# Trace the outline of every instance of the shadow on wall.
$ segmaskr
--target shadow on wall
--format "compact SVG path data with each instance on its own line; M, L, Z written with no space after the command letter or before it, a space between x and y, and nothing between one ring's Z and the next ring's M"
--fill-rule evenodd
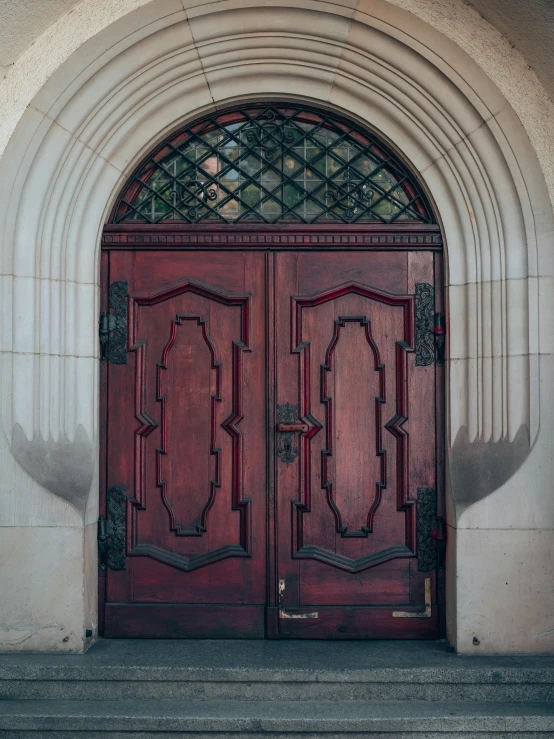
M524 462L531 452L529 428L522 424L513 440L501 439L495 442L491 440L486 442L481 440L469 441L467 428L463 427L459 430L452 448L450 460L450 472L452 488L458 516L471 505L485 498L499 488L510 479Z
M40 484L51 492L67 501L84 514L93 478L95 463L95 451L91 440L82 426L78 426L74 441L63 437L58 440L35 437L29 440L20 425L16 424L13 435L12 448L13 455L26 472Z

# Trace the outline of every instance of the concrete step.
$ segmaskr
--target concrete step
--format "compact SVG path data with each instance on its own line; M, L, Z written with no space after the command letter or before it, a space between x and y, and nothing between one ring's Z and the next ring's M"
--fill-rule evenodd
M366 700L540 702L554 701L554 658L461 657L447 653L445 644L431 642L266 642L105 640L97 644L86 655L40 655L22 654L0 655L0 700L113 700L144 699L259 701L345 701Z
M313 672L302 670L223 669L138 667L134 668L93 668L83 669L67 667L29 670L18 670L0 675L0 700L15 699L40 700L106 700L147 699L276 701L367 700L418 700L435 701L454 700L507 702L518 701L554 701L554 675L535 670L522 670L506 668L491 670L475 668L465 670L444 668L343 670Z
M8 736L12 739L60 737L80 739L151 739L171 736L224 738L307 739L355 739L359 737L416 739L479 739L516 737L522 739L554 737L554 703L477 703L438 701L196 701L161 700L92 701L0 701L0 736Z

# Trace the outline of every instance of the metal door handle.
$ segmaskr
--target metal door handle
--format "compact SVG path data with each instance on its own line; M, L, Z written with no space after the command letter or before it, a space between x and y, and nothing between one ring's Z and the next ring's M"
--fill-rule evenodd
M297 432L301 432L305 433L309 430L309 426L307 424L299 422L294 423L278 423L277 430L284 433Z

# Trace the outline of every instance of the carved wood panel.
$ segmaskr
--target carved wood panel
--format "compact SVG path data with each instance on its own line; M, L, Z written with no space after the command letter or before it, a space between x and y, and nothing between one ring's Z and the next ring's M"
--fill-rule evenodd
M155 619L161 619L159 635L197 635L202 622L207 636L263 635L266 555L265 372L264 332L265 328L265 260L263 254L213 253L208 261L202 254L175 254L170 261L154 252L118 253L110 259L111 281L124 274L129 284L127 365L108 364L108 428L107 471L109 486L125 485L128 499L125 533L126 570L106 570L111 636L133 633L141 619L146 633L155 634Z
M292 321L292 351L298 355L301 418L311 427L301 442L299 466L302 475L299 499L293 503L297 513L293 518L293 556L316 559L349 572L358 572L393 558L414 555L415 549L412 501L408 501L408 434L404 426L407 420L407 393L406 356L413 346L413 296L396 297L353 282L308 298L293 297L291 301ZM376 550L363 552L357 557L347 556L346 548L340 546L340 538L367 538L374 528L374 520L387 484L387 451L382 442L386 432L395 438L396 503L398 511L407 518L402 539ZM398 336L388 338L393 345L394 362L389 368L390 400L387 396L387 371L372 331L372 320L365 315L342 315L341 300L346 296L357 296L356 307L365 307L369 315L389 309L398 312ZM312 512L313 487L319 483L332 513L338 540L331 547L318 545L317 536L306 536L306 519ZM304 330L306 310L336 303L330 328L316 318L311 321L319 334L332 333L323 355L324 341L317 357L313 355L314 337ZM358 332L349 331L349 339L342 338L343 345L348 341L349 351L345 350L340 377L333 371L340 355L341 337L348 326L357 326ZM321 474L313 475L317 464L313 439L324 428L325 441L320 453ZM339 499L351 509L357 505L356 525L347 525ZM313 363L320 364L319 405L316 411L317 388L313 387ZM388 419L383 417L383 406L389 413ZM342 402L336 403L337 393Z
M135 415L140 424L136 431L135 498L132 502L136 510L129 533L131 544L129 556L145 555L188 571L228 557L250 556L249 503L243 500L242 479L243 451L240 423L242 419L242 354L249 351L250 296L231 296L192 281L186 282L151 296L131 296L131 350L137 352L136 374ZM146 543L141 536L140 512L147 510L147 488L152 478L149 468L154 471L155 483L166 511L168 528L176 537L202 537L207 531L209 514L221 484L222 465L231 468L231 510L239 512L238 532L228 529L228 538L237 540L215 549L208 547L201 553L186 554L159 544L149 530ZM210 333L209 320L205 314L169 312L180 306L180 297L199 296L201 308L211 301L240 311L234 322L235 337L230 337L226 348L217 348ZM153 337L140 325L145 312L157 306L165 306L157 314L153 324L158 333L168 336L161 351L148 350ZM229 375L229 415L219 420L218 406L222 403L223 373ZM219 435L224 431L232 438L232 447L223 461ZM156 409L145 403L149 382L155 385ZM195 308L194 298L186 307ZM151 435L157 427L160 435Z
M427 613L425 584L418 556L426 543L428 532L418 537L418 489L435 484L434 432L430 431L428 444L422 431L434 412L433 365L418 367L415 352L415 278L432 280L433 256L420 255L417 270L411 268L407 255L305 254L276 256L277 334L277 401L298 404L298 419L308 430L297 432L294 442L299 456L288 465L277 464L279 578L282 592L281 610L287 614L286 622L280 618L279 634L292 637L360 638L373 628L381 635L397 635L399 627L381 609L392 603L399 612ZM430 622L413 628L431 634L436 627L436 609Z

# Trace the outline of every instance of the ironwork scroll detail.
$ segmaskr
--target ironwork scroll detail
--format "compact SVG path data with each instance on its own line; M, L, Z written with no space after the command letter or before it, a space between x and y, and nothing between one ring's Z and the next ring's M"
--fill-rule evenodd
M107 516L105 537L100 543L100 560L103 566L117 571L126 569L125 547L126 531L126 486L113 486L107 490Z
M294 461L298 455L298 450L293 432L279 433L279 445L277 450L277 454L281 461L288 465ZM277 423L292 424L298 422L299 405L293 405L288 403L277 406Z
M416 336L415 340L416 358L416 366L427 366L433 364L435 357L435 343L433 327L434 313L434 290L433 286L427 283L416 283L415 288L415 326Z
M246 128L246 137L248 141L253 143L261 148L267 160L271 161L282 152L284 146L293 144L295 140L294 132L294 128L286 123L286 119L277 117L275 111L269 110L265 113L265 118L259 118L251 122Z
M437 497L436 490L432 488L423 487L418 489L417 526L417 546L418 570L424 572L433 571L437 565L437 555L436 542L433 536L433 528L436 520L437 512Z
M127 364L127 323L128 301L128 282L124 281L116 281L110 285L109 290L110 326L107 351L107 360L114 364Z
M299 224L322 222L329 224L373 222L387 224L399 221L410 223L437 223L432 210L415 178L381 141L347 121L292 103L285 105L252 104L242 109L213 113L176 132L156 149L134 174L126 186L113 213L112 222L160 223L172 221L226 223L257 222L271 224L283 221Z

